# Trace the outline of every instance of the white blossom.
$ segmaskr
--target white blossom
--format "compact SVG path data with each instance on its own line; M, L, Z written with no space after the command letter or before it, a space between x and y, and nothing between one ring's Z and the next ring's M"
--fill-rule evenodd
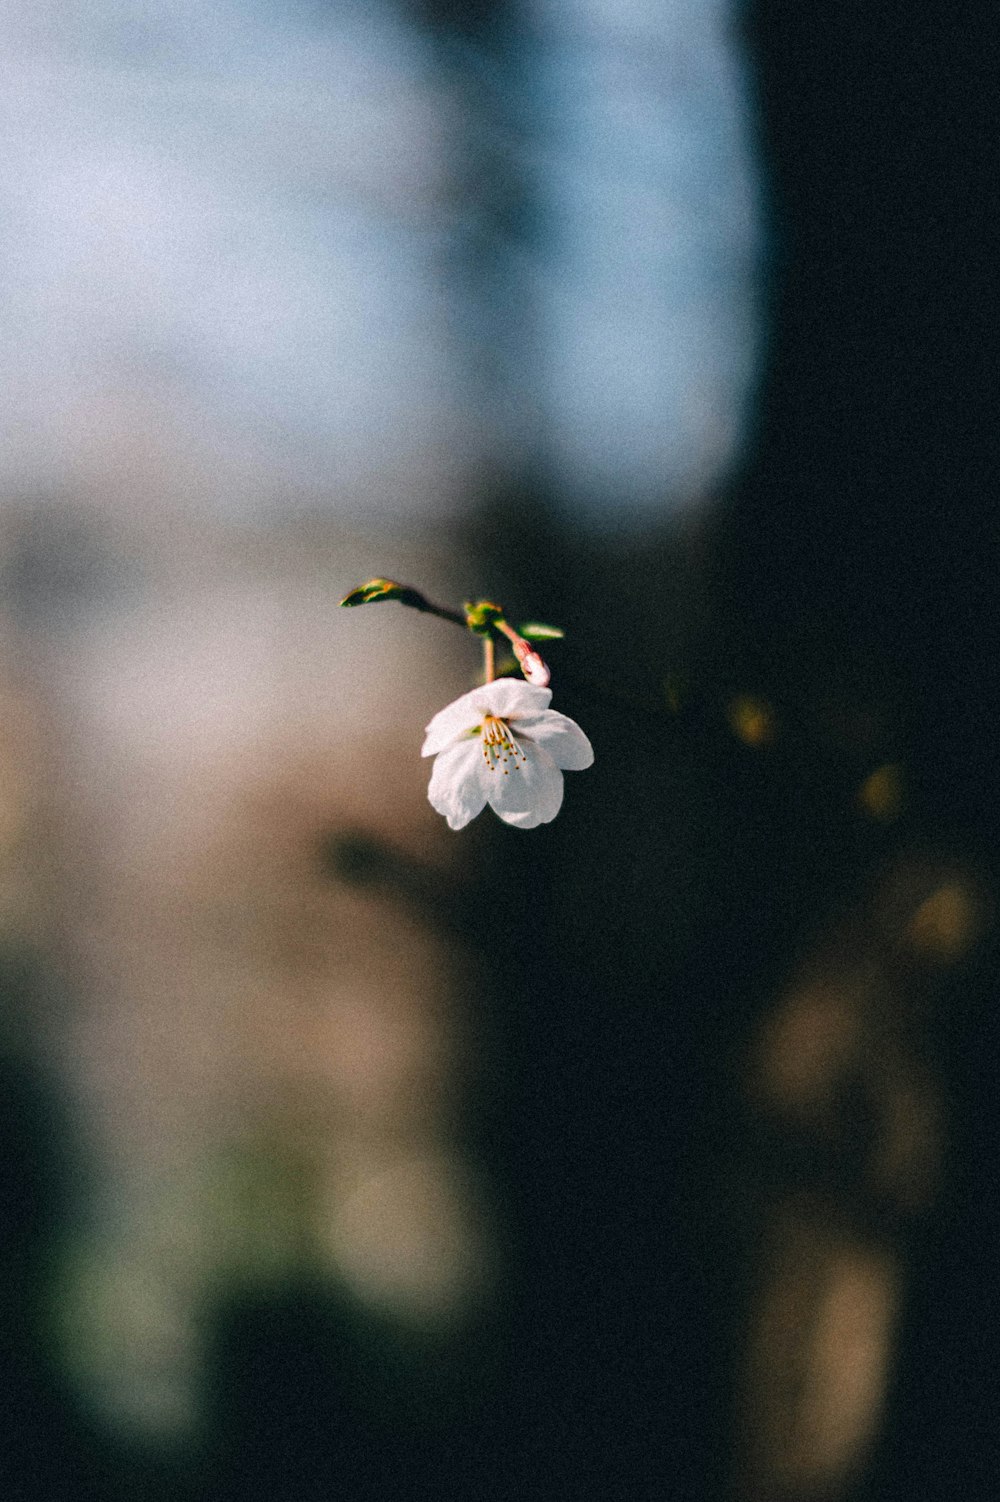
M487 802L504 822L520 828L532 828L555 818L563 799L563 771L589 768L595 756L588 738L573 720L549 708L551 690L510 678L501 678L468 692L434 716L427 727L422 756L436 756L428 791L429 801L454 830L461 829L482 811Z

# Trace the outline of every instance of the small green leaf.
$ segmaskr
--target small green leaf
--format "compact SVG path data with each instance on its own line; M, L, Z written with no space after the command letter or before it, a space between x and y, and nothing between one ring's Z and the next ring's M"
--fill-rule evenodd
M503 619L503 608L489 600L479 600L472 602L463 602L466 615L466 622L470 630L481 635L488 635L496 622Z
M390 600L394 600L422 608L422 599L415 590L391 580L376 577L355 588L340 602L342 606L349 607Z
M540 641L562 639L566 633L560 628L536 622L531 622L519 627L519 634L527 640Z

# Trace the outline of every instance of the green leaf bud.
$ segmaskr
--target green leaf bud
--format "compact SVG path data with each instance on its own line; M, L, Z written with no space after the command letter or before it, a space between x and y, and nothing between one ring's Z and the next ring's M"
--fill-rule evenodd
M518 628L519 634L527 640L540 641L562 639L566 633L560 628L537 622L531 622Z
M503 620L503 608L489 600L479 600L472 602L464 602L466 622L470 630L480 635L488 635L496 623Z
M355 588L339 603L343 606L351 607L364 604L395 600L418 609L425 609L426 605L423 596L411 588L388 579L374 578Z

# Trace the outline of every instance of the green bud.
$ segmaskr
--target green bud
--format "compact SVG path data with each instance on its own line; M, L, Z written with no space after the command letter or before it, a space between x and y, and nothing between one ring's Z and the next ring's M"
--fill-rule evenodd
M537 622L532 622L518 627L520 635L529 641L540 641L562 639L566 633L560 628Z
M340 602L342 606L352 607L364 604L393 600L419 609L424 608L423 598L417 591L391 580L376 577L355 588Z
M488 635L496 622L503 619L503 608L487 600L479 600L474 602L464 602L466 622L470 630L481 635Z

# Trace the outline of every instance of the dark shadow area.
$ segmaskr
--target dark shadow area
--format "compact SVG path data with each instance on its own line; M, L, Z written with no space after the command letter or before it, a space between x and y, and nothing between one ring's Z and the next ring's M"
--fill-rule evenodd
M0 1495L14 1502L121 1502L130 1497L182 1499L190 1495L187 1467L137 1446L114 1444L85 1410L65 1377L52 1338L54 1257L80 1210L86 1167L73 1145L59 1093L22 1046L6 1047L0 1057L0 1222L2 1238L0 1321L0 1392L3 1396L3 1421L0 1442ZM28 1005L46 994L40 967L32 956L0 955L0 998L8 1037L16 1035Z

